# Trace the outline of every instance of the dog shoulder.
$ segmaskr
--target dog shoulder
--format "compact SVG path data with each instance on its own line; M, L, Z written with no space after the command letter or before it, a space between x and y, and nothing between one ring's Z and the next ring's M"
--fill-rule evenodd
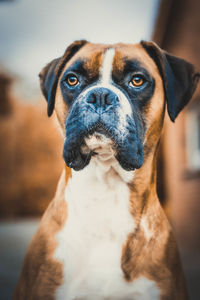
M67 217L67 208L66 203L64 200L64 192L66 181L64 171L58 183L58 186L56 194L43 216L38 229L33 238L28 248L25 258L21 274L14 295L13 300L42 299L55 299L55 292L57 288L62 282L62 264L54 259L53 255L57 246L56 234L60 231Z

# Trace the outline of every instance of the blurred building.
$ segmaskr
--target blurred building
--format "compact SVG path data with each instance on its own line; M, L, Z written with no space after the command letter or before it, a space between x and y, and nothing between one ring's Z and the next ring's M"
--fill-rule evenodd
M45 101L38 101L37 105L26 104L18 99L14 98L11 91L12 83L14 79L1 69L0 72L0 161L0 218L41 215L54 195L58 179L60 175L63 165L62 158L62 144L60 134L53 120L47 118Z
M181 112L174 125L167 116L166 120L165 127L161 150L160 160L161 164L160 175L161 180L159 184L162 197L169 204L170 210L170 215L180 244L185 247L192 247L200 250L200 225L199 221L200 215L200 87L198 89L189 105ZM200 0L162 0L161 3L154 32L152 39L162 48L175 55L185 59L192 63L200 70Z

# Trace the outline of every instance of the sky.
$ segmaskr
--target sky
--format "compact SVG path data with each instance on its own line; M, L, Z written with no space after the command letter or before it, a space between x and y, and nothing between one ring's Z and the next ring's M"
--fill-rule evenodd
M35 96L39 91L39 84L38 75L43 66L53 59L62 55L67 46L75 40L80 39L86 39L92 42L110 43L121 42L138 43L141 39L150 40L159 4L159 0L75 0L71 1L67 0L14 0L12 1L0 1L0 64L13 74L18 76L17 84L20 85L20 92L25 94L28 97Z

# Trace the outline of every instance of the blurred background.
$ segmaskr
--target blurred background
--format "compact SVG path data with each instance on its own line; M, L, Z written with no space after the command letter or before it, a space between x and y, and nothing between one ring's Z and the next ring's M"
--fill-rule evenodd
M55 1L51 0L0 0L0 185L0 300L10 299L18 278L26 248L39 223L39 219L54 195L58 179L64 165L62 158L62 141L55 118L48 118L46 112L46 104L40 93L38 75L43 66L51 60L62 55L66 47L76 39L86 39L90 41L110 43L119 42L137 43L142 39L155 41L163 48L177 56L187 59L200 69L200 0L100 0L76 0L72 1L66 0ZM173 125L167 115L159 154L158 173L158 191L161 202L173 227L178 242L190 296L192 300L200 300L200 176L200 89L199 87L188 107L180 115Z

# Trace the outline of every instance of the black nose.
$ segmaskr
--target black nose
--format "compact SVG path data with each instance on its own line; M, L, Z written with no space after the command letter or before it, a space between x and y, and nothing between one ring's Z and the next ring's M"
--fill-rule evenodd
M114 106L118 101L118 97L115 93L110 90L106 88L98 88L94 89L91 89L93 90L89 91L86 97L86 102L92 105L95 110L98 111L104 111L110 107L110 106Z

